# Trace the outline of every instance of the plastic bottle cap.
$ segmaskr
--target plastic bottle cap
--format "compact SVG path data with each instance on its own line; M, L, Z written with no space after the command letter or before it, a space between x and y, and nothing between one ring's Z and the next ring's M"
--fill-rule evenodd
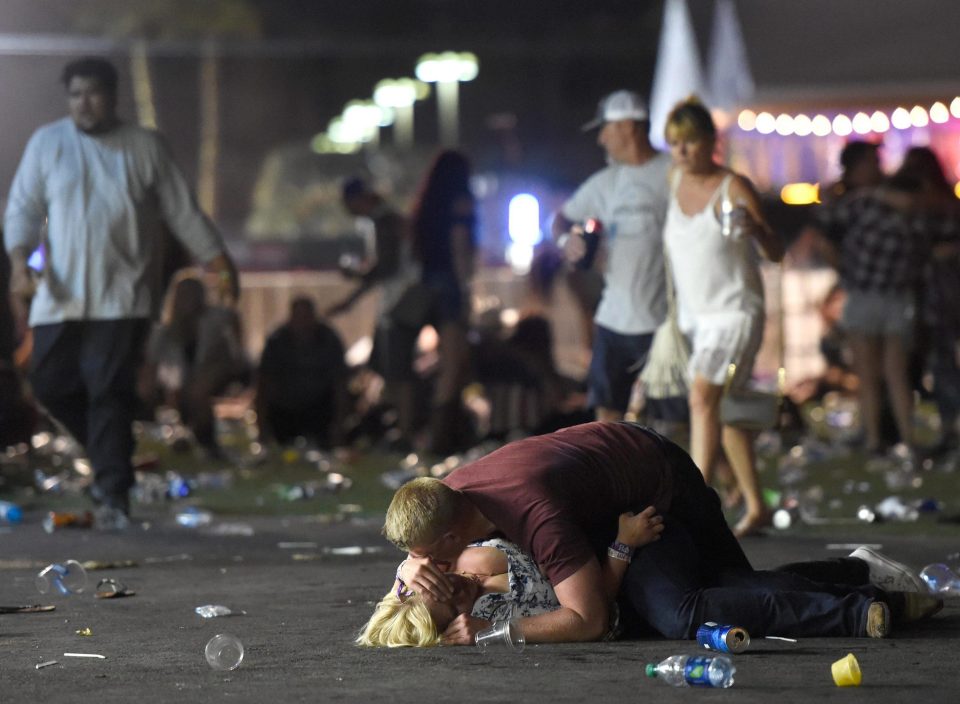
M648 663L646 666L645 671L647 677L654 678L658 676L657 668L656 664L652 663Z

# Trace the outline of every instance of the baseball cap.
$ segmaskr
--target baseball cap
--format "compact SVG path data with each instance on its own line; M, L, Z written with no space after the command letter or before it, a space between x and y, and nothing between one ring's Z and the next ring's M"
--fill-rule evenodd
M600 126L606 122L625 120L643 121L650 119L646 103L640 95L632 91L626 90L618 90L604 97L599 103L596 117L582 126L582 131L587 131Z

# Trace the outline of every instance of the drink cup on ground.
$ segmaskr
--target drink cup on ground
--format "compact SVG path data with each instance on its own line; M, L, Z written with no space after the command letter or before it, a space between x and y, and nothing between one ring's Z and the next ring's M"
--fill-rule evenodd
M474 643L482 650L509 650L521 653L525 646L525 639L519 625L518 621L514 619L495 622L492 627L476 634Z

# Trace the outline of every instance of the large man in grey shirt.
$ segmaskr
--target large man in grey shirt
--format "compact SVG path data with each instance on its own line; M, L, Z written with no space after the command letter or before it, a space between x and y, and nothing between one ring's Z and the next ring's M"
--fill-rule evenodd
M135 376L150 318L157 312L163 292L160 277L165 226L197 260L208 263L218 274L224 292L237 297L237 275L218 232L199 209L162 139L154 132L121 122L116 115L117 72L105 59L89 58L68 63L62 75L67 92L69 116L39 128L29 141L11 187L5 218L5 245L11 260L11 293L31 301L30 320L34 341L30 378L36 397L85 447L95 470L91 496L99 503L97 518L101 528L122 528L128 524L129 490L133 482L131 459L134 446L131 425L135 403ZM30 254L42 243L45 260L37 286L27 265Z

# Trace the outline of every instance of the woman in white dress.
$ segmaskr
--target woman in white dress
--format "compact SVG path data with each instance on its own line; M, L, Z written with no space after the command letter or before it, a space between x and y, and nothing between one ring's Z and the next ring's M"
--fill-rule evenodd
M730 364L737 365L731 388L743 387L749 380L764 328L764 297L756 250L772 261L779 261L784 253L782 243L765 221L756 192L748 180L726 168L716 161L716 129L709 111L694 97L677 105L668 117L665 134L674 164L671 174L671 197L663 236L676 290L679 325L691 341L689 406L691 415L690 454L709 483L722 446L731 465L747 509L734 531L740 537L754 533L769 523L769 513L763 502L750 431L721 423L719 410ZM721 225L723 201L735 205L726 229Z

